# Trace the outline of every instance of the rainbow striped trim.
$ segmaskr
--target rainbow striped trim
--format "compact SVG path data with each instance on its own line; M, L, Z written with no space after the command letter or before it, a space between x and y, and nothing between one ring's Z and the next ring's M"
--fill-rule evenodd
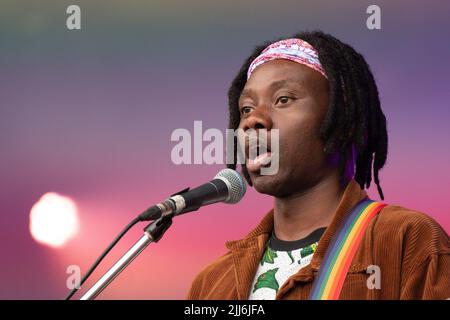
M364 199L355 206L350 214L345 217L341 227L332 239L319 269L318 276L315 281L309 299L312 300L338 300L341 290L349 268L357 249L358 248L365 230L371 220L386 204L378 202L368 199Z

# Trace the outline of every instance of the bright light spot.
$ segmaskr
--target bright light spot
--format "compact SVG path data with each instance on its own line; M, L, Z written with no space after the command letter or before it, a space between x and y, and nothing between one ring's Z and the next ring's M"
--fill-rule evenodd
M63 246L70 238L74 237L78 230L79 225L78 223L77 208L75 202L70 198L54 193L46 193L32 206L30 214L30 230L31 234L36 241L41 243L55 247Z

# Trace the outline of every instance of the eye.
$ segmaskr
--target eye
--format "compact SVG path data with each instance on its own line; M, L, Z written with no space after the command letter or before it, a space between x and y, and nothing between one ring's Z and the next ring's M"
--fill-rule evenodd
M246 106L245 106L241 108L241 114L247 114L251 112L252 111L252 107Z
M285 104L289 102L292 98L291 98L287 96L282 96L278 98L276 102L276 104L281 103L281 104Z

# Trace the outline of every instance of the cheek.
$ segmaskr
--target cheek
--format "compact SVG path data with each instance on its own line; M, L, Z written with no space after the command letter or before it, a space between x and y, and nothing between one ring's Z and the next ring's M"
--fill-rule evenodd
M320 138L320 124L318 120L313 117L304 114L290 117L288 124L280 128L280 164L297 163L302 167L307 163L314 163L321 162L323 155L323 149L324 145Z

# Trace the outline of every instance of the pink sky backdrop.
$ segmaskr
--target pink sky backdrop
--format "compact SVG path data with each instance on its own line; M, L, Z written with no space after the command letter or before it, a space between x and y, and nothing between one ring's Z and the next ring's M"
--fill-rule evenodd
M380 176L387 202L426 212L450 232L448 182L450 178L449 117L450 35L450 4L439 1L277 1L277 5L254 0L241 2L175 1L77 1L82 10L82 31L65 30L65 10L71 1L41 1L28 4L6 0L0 13L0 203L0 251L2 255L0 299L60 299L66 295L66 267L76 263L85 271L125 224L148 206L187 186L194 187L211 179L223 166L193 165L175 166L170 159L172 130L179 128L193 129L194 120L203 120L203 129L218 128L224 131L227 123L227 92L230 82L253 47L261 42L307 29L321 29L352 45L365 56L375 74L388 123L390 144L388 162ZM195 275L209 262L226 252L224 242L244 237L271 207L272 200L251 190L237 206L218 204L176 219L173 226L158 244L151 244L100 297L104 299L183 299ZM65 246L56 250L36 243L27 231L30 208L43 194L51 190L73 198L79 206L80 233ZM91 285L142 233L143 224L131 231L92 277ZM378 3L382 10L382 30L370 31L365 26L367 5ZM369 194L378 199L372 187Z

